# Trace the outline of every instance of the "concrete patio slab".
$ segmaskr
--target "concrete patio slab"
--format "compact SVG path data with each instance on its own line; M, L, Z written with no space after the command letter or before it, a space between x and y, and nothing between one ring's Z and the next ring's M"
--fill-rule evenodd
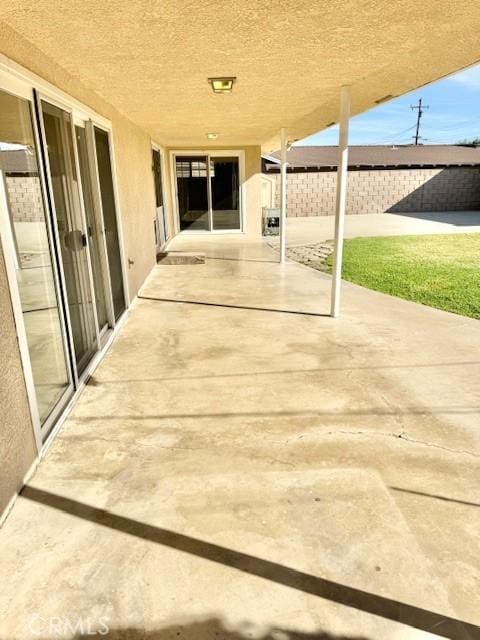
M459 211L455 212L422 212L414 213L347 215L345 222L345 238L379 236L435 234L464 233L480 232L480 211ZM317 216L311 217L287 218L287 245L291 246L309 244L334 238L334 216ZM267 239L273 245L278 244L278 237L273 236Z
M480 323L346 284L341 319L328 318L330 277L292 262L280 266L266 244L237 237L200 238L183 235L170 244L174 250L205 252L206 264L155 267L130 316L0 532L0 639L87 637L84 631L61 635L47 625L53 620L109 625L109 638L213 640L265 640L459 638L478 638L480 620L477 596L480 573L478 542L480 526L478 423L480 416Z

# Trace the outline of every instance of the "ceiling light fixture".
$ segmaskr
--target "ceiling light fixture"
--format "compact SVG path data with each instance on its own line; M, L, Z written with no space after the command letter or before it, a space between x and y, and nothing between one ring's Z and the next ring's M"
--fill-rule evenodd
M215 132L210 132L206 134L207 139L211 140L215 140L217 139L219 134Z
M233 86L236 81L236 77L212 77L207 79L211 86L214 93L232 93Z

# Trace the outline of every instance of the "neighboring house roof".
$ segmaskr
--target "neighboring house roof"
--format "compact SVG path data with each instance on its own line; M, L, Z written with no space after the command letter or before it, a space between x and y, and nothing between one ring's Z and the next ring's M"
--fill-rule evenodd
M29 174L32 173L36 174L37 170L36 158L35 155L24 150L0 150L0 170L7 174L12 173L25 173Z
M480 165L480 147L464 145L400 145L396 146L378 145L351 145L349 149L349 167L382 167L457 166L473 166ZM291 168L333 168L337 166L338 152L338 146L293 146L288 151L287 160ZM267 171L277 171L280 152L275 152L264 158Z

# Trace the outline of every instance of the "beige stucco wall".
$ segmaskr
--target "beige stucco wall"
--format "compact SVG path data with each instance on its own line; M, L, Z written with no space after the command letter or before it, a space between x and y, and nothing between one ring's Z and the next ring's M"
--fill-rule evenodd
M228 147L228 150L243 151L245 168L244 181L244 189L245 199L244 208L246 221L245 230L248 235L261 235L261 229L261 146L256 146ZM175 227L176 205L175 200L176 196L173 185L172 176L173 169L171 157L172 151L182 151L189 152L201 150L193 147L177 147L173 149L167 149L165 155L166 176L164 181L167 193L165 195L167 210L167 217L169 228L172 232ZM222 150L227 148L220 146L209 148L206 152Z
M36 448L30 416L14 321L8 289L6 273L2 251L0 246L0 350L2 356L2 366L0 376L0 516L13 495L21 488L23 479L36 457Z
M261 147L244 147L245 153L245 172L246 194L246 203L247 233L250 235L257 235L261 234L261 188L262 184L261 163Z

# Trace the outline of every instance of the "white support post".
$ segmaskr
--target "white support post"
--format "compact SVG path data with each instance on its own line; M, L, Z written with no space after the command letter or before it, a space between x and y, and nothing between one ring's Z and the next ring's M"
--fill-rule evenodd
M281 128L281 182L280 205L280 218L279 223L280 245L280 263L284 263L286 259L286 224L287 202L287 133L285 128Z
M331 317L338 317L340 310L341 281L345 215L347 192L348 162L348 135L351 97L349 86L342 86L340 94L340 110L339 133L337 177L336 196L335 228L332 280L331 299Z

